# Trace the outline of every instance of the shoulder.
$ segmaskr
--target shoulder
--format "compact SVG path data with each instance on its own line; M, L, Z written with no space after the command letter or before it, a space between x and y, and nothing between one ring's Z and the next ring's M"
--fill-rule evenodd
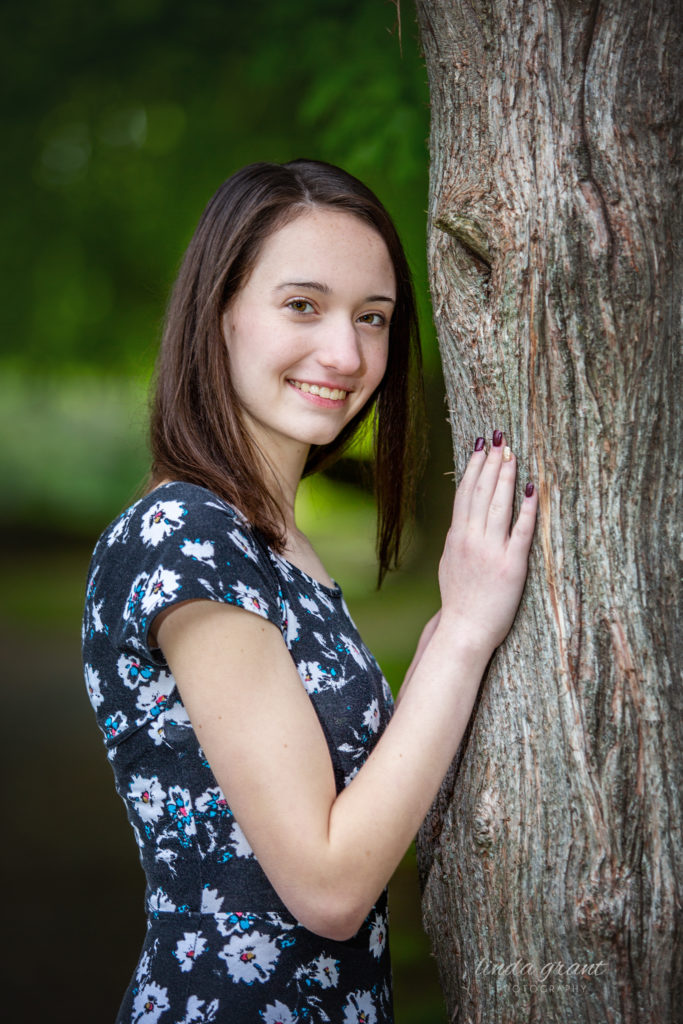
M281 620L279 586L266 548L238 510L209 490L193 484L178 482L163 485L133 504L103 532L93 554L86 603L86 618L96 615L106 623L108 635L117 642L145 652L150 625L160 611L187 600L205 599L237 605L280 624Z
M241 512L225 500L206 488L186 482L170 482L157 488L138 500L117 517L102 533L95 548L95 560L105 560L110 563L137 557L141 551L165 553L172 549L195 560L211 564L212 548L218 543L235 547L239 552L255 561L268 557L265 546L259 543L253 530Z

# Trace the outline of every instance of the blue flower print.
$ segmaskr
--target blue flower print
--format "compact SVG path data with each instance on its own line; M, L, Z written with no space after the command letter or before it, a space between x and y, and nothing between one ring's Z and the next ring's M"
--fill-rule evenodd
M128 724L127 717L120 711L110 716L105 719L105 734L109 740L110 739L116 736L127 728Z
M155 670L152 666L145 664L137 657L133 655L121 654L117 662L117 668L118 674L125 686L131 689L135 689L141 681L148 681L153 675Z
M167 809L178 831L178 838L183 846L189 845L192 837L196 835L196 824L194 818L189 791L179 786L170 786L168 793Z

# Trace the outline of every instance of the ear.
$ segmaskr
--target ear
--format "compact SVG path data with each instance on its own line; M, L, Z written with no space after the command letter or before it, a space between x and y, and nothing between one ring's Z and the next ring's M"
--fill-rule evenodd
M232 328L232 314L230 308L228 306L221 315L220 321L221 325L221 332L227 345L229 344Z

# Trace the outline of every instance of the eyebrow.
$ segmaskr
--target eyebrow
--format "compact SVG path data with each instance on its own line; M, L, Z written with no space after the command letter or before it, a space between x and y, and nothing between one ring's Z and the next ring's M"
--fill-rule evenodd
M331 293L331 288L325 283L313 281L291 281L284 282L276 286L276 291L291 287L298 288L305 290L314 290L326 295ZM389 296L377 295L370 295L365 298L364 302L385 302L395 304L395 299Z

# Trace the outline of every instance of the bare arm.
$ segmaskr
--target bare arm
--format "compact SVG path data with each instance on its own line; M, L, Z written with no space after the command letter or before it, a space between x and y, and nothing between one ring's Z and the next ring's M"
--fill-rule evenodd
M316 715L277 627L241 609L198 600L177 606L157 618L157 635L210 765L267 876L293 915L311 930L338 940L354 934L394 870L421 823L463 735L485 665L510 628L523 586L536 509L536 497L525 498L514 531L509 530L516 463L502 463L500 448L474 454L455 498L453 520L439 569L443 609L424 645L392 720L362 769L337 797L329 751Z

